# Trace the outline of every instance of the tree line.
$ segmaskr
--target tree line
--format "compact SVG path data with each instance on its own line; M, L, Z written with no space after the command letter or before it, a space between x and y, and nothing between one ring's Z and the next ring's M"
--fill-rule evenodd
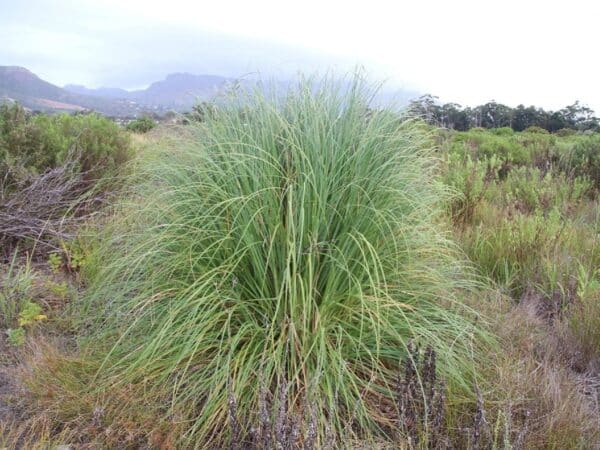
M564 129L600 131L600 119L596 117L594 111L578 101L558 111L549 111L531 106L526 107L521 104L514 108L493 101L474 107L464 107L455 103L440 103L437 97L428 94L411 101L409 108L413 113L421 117L430 124L460 131L465 131L475 127L492 128L509 127L516 131L522 131L530 127L539 127L551 132Z

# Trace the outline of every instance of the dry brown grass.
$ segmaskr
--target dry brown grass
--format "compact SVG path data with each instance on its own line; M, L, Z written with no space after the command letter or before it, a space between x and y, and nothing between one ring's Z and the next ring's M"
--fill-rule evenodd
M544 313L547 309L543 298L531 295L518 305L512 307L510 299L497 298L487 304L488 314L493 315L494 329L503 341L503 352L496 356L496 365L487 370L483 377L489 380L492 390L487 396L488 416L496 418L496 425L501 423L514 448L553 448L560 449L583 448L600 448L600 417L597 405L583 389L582 376L572 368L577 349L569 345L565 339L564 324L558 318L550 320Z
M12 417L7 416L0 423L0 442L9 448L18 443L28 443L24 448L37 448L34 446L68 444L77 449L98 448L113 448L124 449L155 448L168 449L175 448L175 437L179 435L180 426L174 416L171 421L165 421L160 399L151 405L141 402L142 394L129 386L100 394L89 388L98 365L77 356L69 356L64 349L63 343L58 341L47 342L47 337L39 336L29 340L17 365L5 371L14 382L10 393L5 393L4 399L12 404Z

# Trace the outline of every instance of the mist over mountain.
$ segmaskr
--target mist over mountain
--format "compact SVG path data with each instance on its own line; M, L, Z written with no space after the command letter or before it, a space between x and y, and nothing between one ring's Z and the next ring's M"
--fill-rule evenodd
M75 84L68 84L64 86L64 89L75 94L86 95L97 97L104 97L108 98L121 99L128 98L131 93L125 89L117 88L102 87L96 89L88 88L83 85Z
M136 116L149 111L161 113L171 110L180 112L189 111L197 102L214 100L229 87L234 84L248 88L259 85L259 78L246 77L241 79L217 75L182 73L171 73L162 80L153 82L145 89L131 90L115 87L88 88L82 85L67 84L62 88L44 80L25 68L13 66L0 66L0 97L21 102L25 106L33 110L48 111L72 111L95 110L104 114L115 116ZM381 89L373 101L378 104L393 104L397 106L404 106L412 99L418 96L417 91ZM283 92L294 82L290 79L279 79L266 82L264 88L273 87Z
M65 85L64 90L83 95L116 99L127 99L146 106L158 106L178 110L191 108L196 102L210 99L222 92L228 82L233 83L234 79L216 75L196 75L188 73L174 73L169 75L163 80L154 82L146 89L128 91L124 89L104 87L93 89L87 88L81 85Z

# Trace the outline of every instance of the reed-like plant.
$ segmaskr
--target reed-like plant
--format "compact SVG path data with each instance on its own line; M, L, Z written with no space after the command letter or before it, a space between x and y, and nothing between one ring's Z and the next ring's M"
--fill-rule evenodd
M393 112L369 109L369 90L357 80L349 85L302 82L283 97L257 92L238 94L213 111L204 123L176 129L138 161L133 189L115 214L115 226L93 259L99 263L84 304L91 332L90 349L102 348L106 355L95 384L105 390L115 383L142 383L151 397L168 394L172 402L165 407L175 420L189 421L187 446L224 446L230 441L278 442L282 435L323 448L329 443L389 439L400 428L397 396L398 376L410 342L433 347L438 353L438 370L454 393L465 387L474 329L471 313L457 299L472 283L440 224L445 190L435 181L436 161L431 157L428 137L418 124Z

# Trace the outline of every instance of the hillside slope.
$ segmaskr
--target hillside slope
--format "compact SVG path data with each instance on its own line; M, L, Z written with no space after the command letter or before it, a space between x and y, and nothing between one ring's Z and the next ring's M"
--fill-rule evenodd
M136 107L127 101L96 97L71 92L43 80L30 71L22 67L12 66L0 66L0 98L11 99L19 102L29 109L43 111L66 111L70 112L88 110L95 110L108 115L126 115L135 113Z

